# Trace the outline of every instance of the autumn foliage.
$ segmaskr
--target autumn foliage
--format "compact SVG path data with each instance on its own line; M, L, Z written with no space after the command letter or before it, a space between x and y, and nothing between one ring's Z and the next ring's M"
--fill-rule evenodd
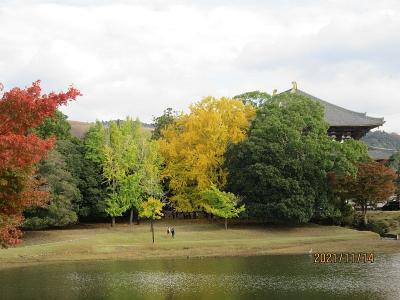
M214 184L218 188L222 188L226 185L227 171L224 165L226 150L229 144L239 142L246 138L246 134L250 123L256 114L253 105L245 105L242 101L228 98L216 99L212 97L208 97L190 107L190 113L181 115L172 123L162 130L162 137L159 141L161 152L165 160L165 166L162 177L169 182L169 187L173 194L171 200L178 212L190 212L204 206L198 193Z
M74 100L81 94L77 89L70 87L67 92L41 94L40 81L36 81L30 87L23 89L16 87L4 93L0 100L0 244L4 246L17 244L21 235L18 225L23 221L22 211L29 206L44 204L47 194L40 189L41 182L34 176L35 166L46 154L52 148L54 140L52 138L46 139L40 139L32 130L40 125L45 118L53 116L57 108L61 105L66 105L70 100Z
M361 210L363 212L364 222L366 225L368 222L366 212L369 207L375 207L377 203L381 203L389 199L389 197L394 195L396 174L393 170L375 161L369 161L371 162L359 163L357 167L358 171L356 176L348 176L340 178L333 178L332 182L335 189L344 198L352 200Z

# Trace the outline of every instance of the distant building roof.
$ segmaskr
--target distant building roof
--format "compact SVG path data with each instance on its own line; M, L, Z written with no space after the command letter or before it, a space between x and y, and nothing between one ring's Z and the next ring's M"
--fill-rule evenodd
M360 113L352 111L330 103L318 98L298 89L296 84L296 88L285 91L282 93L288 93L290 92L305 96L309 98L317 101L323 105L325 109L325 118L328 123L331 127L344 127L348 126L353 127L368 127L373 128L384 125L384 118L376 118L367 116L365 113Z
M371 157L375 160L386 160L390 158L396 151L395 149L380 148L376 147L368 146L368 152Z

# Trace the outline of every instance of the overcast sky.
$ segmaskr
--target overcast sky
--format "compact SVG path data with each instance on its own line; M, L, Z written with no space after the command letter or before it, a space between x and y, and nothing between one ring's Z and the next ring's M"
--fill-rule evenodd
M25 86L40 78L45 90L65 90L71 82L85 95L62 110L73 120L89 121L120 118L130 115L148 123L168 106L178 110L187 110L188 105L206 96L232 96L246 91L259 90L270 92L276 88L279 92L290 88L292 80L297 81L300 89L337 105L373 116L386 118L385 130L400 132L400 1L394 0L276 1L236 0L178 1L146 0L129 1L103 0L23 1L0 0L0 81L8 88L15 86Z

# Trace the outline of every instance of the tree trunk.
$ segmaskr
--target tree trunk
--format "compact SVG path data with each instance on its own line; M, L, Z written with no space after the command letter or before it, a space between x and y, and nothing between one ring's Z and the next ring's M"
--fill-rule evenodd
M225 229L227 230L228 229L228 225L227 218L225 218Z
M152 240L153 244L155 239L154 238L154 233L153 220L151 220L151 228L152 236Z
M115 217L112 217L111 227L114 227L115 225Z
M135 212L136 224L139 225L140 223L139 211L137 210L135 210Z
M134 214L133 208L131 208L130 213L130 220L129 224L132 225L133 223L133 212Z
M367 211L365 207L365 210L363 211L364 219L364 225L368 225Z
M367 204L366 202L363 206L362 204L363 216L364 225L367 225L368 224L367 213Z

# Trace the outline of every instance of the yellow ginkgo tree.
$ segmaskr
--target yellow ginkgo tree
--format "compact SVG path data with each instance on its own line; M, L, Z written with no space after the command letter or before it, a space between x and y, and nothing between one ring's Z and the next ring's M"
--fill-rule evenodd
M154 220L159 219L163 216L162 210L164 205L160 200L153 197L149 197L147 201L143 202L140 213L140 217L142 217L150 219L152 238L153 244L155 240L154 235Z
M171 200L177 212L191 212L203 208L200 192L214 185L218 188L223 188L226 183L228 173L224 165L224 155L229 144L241 142L246 136L247 130L251 121L255 115L255 108L251 105L246 105L240 100L228 98L220 98L206 97L201 101L191 106L189 114L181 114L168 126L162 132L162 138L158 140L161 153L164 158L165 167L162 173L163 178L167 182L172 195Z

